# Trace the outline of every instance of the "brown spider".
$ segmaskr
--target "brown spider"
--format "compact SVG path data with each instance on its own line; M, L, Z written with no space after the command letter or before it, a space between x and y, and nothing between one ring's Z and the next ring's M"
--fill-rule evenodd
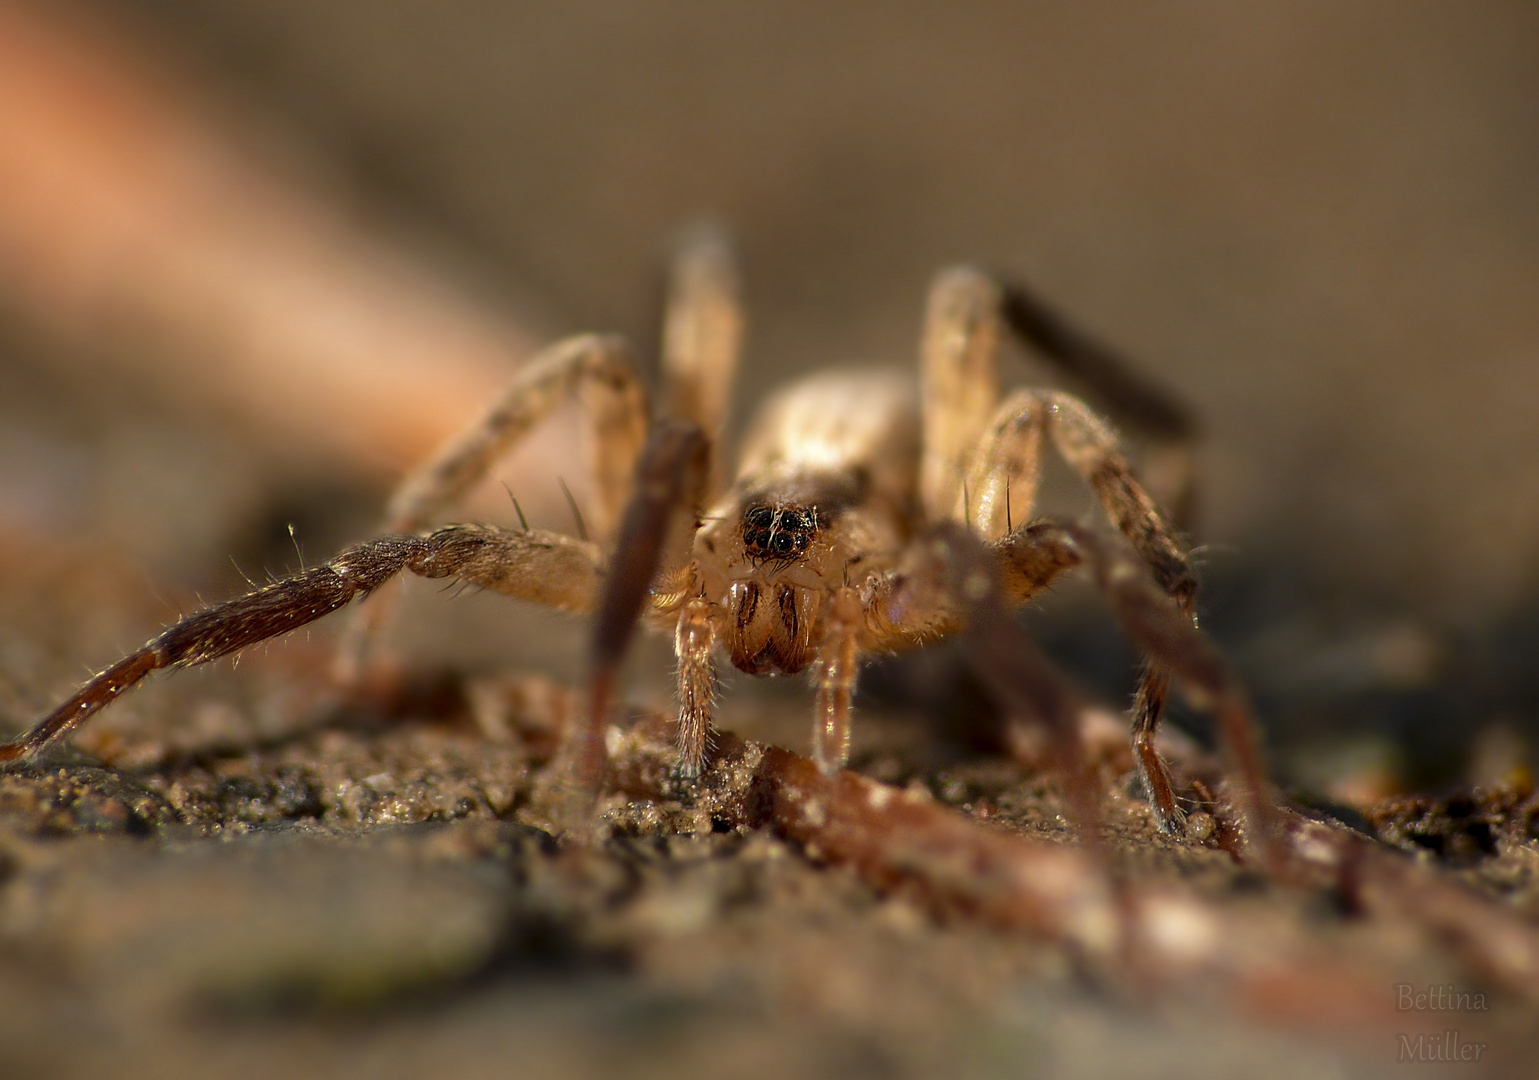
M1166 439L1186 433L1185 418L1028 297L968 268L942 272L931 289L921 347L920 392L892 373L827 372L797 383L766 403L743 443L733 483L726 485L715 452L737 360L741 323L734 267L722 241L704 236L685 248L675 270L662 356L668 420L651 424L646 394L622 342L589 335L560 342L525 366L493 408L437 457L406 480L390 503L382 535L242 597L186 617L91 680L22 736L0 747L0 762L33 759L154 669L202 664L311 622L377 590L404 569L427 578L451 578L562 610L596 613L591 722L579 738L578 770L595 787L605 760L601 732L619 661L638 619L673 630L677 659L679 774L697 777L708 755L717 650L752 674L815 674L813 757L826 773L846 763L852 693L861 656L908 648L959 631L986 593L1017 607L1075 566L1089 564L1122 609L1173 607L1189 629L1197 579L1173 527L1136 479L1111 427L1077 398L1054 390L1019 390L1000 401L997 357L1002 328L1011 327ZM589 427L589 538L480 524L434 526L528 432L571 396L581 402ZM1175 831L1183 818L1153 740L1172 669L1182 668L1181 637L1155 633L1140 644L1152 651L1132 711L1132 744L1158 820ZM1077 527L1029 521L1045 436L1092 488L1137 559L1118 555ZM991 555L992 583L925 556L924 538L955 522L973 529ZM365 633L355 632L349 653L356 657Z

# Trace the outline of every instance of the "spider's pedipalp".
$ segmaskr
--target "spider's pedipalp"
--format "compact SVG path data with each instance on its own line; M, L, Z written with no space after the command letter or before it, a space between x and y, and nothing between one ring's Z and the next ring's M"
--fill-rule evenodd
M988 544L994 555L1000 588L1006 603L1013 607L1019 607L1046 589L1064 573L1083 564L1083 555L1077 547L1060 533L1052 523L1040 522L1018 527L1009 535Z
M859 596L853 588L846 586L835 591L825 621L826 635L818 651L816 674L817 685L813 741L813 759L823 773L830 773L843 766L849 757L850 713L858 666L857 644L861 625L861 606Z

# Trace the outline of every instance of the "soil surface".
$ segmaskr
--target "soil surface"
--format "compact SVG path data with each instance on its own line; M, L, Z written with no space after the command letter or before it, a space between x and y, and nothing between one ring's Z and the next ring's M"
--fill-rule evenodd
M1522 987L1494 981L1458 942L1409 917L1353 911L1332 884L1282 884L1211 846L1158 833L1131 777L1106 766L1104 859L1132 893L1171 888L1234 920L1220 955L1323 952L1357 987L1318 986L1304 966L1265 994L1213 970L1133 980L1058 939L932 903L922 882L893 885L705 797L732 770L727 762L673 799L604 798L598 832L585 842L558 828L567 773L554 752L581 696L546 677L380 670L360 690L340 695L323 678L326 644L293 644L229 669L162 682L76 740L80 750L0 778L0 1015L10 1075L403 1075L645 1076L712 1071L823 1076L1380 1075L1401 1067L1401 1039L1456 1030L1499 1076L1534 1049L1531 1000ZM1413 861L1539 924L1539 799L1507 787L1452 799L1387 800L1353 820ZM878 704L861 721L873 729L854 765L989 831L1070 846L1079 842L1051 777L932 738L917 750ZM1441 993L1458 1007L1398 1010L1402 993ZM783 709L805 723L805 703Z

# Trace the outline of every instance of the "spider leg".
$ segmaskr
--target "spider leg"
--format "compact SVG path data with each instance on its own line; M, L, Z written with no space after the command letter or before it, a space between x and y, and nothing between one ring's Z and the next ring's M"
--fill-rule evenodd
M587 518L593 538L602 544L612 538L648 427L648 401L625 344L614 336L581 335L552 345L521 367L500 398L479 419L404 480L388 502L383 532L413 532L426 528L456 506L496 463L564 402L576 398L588 418L588 468L594 484Z
M0 763L32 760L155 670L204 664L307 625L346 605L354 597L369 595L403 570L428 578L453 578L497 592L567 610L588 610L595 604L603 577L602 555L596 545L545 531L513 532L486 525L452 525L419 535L383 536L347 549L326 563L279 579L249 594L186 617L93 678L21 737L0 746Z
M928 521L972 524L999 546L1003 593L1020 603L1077 560L1043 553L1037 545L1002 536L1013 516L1012 499L1029 506L1035 497L1044 432L1098 495L1110 519L1129 540L1188 619L1192 617L1197 579L1172 527L1135 477L1113 431L1077 398L1056 391L1020 391L998 406L998 344L1002 315L1040 344L1053 347L1055 358L1106 358L1059 323L1029 322L1043 312L1022 290L1009 295L985 274L965 268L943 272L931 289L921 353L923 446L919 493ZM890 647L955 630L965 616L932 587L895 587L891 581L870 598L866 635L869 645ZM1180 823L1163 766L1153 752L1153 740L1170 681L1159 663L1148 664L1134 701L1131 738L1162 824L1173 831ZM1167 416L1166 430L1186 429Z
M1101 501L1108 517L1149 567L1159 584L1189 614L1197 585L1196 575L1172 525L1138 479L1119 445L1117 434L1078 398L1058 391L1026 391L1015 396L1035 422L1043 424L1063 458L1081 475Z
M671 266L662 339L661 363L667 416L696 427L705 437L704 450L693 450L680 443L671 451L661 445L641 467L642 481L682 485L673 496L673 509L715 498L721 487L722 466L716 452L730 403L730 395L739 357L743 323L738 275L733 252L724 233L702 225L684 237ZM684 601L675 629L679 708L677 735L681 775L698 776L708 751L711 734L711 710L717 684L714 661L715 629L711 603L697 597ZM654 522L625 534L622 544L638 556L670 527ZM678 550L669 555L666 538L656 560L667 568L679 560ZM635 563L632 580L645 580L653 571L642 572L643 558ZM638 614L616 611L607 617L633 623ZM669 508L652 501L649 513L666 516ZM689 462L695 452L709 455L703 466ZM601 717L606 706L596 703L593 716ZM595 680L606 677L596 660ZM703 470L703 480L687 474L694 469ZM692 530L697 521L690 515L687 523ZM591 762L579 769L595 770Z
M1056 317L1023 288L1002 286L984 272L961 266L940 273L930 290L921 345L922 450L919 497L928 522L963 521L991 540L1006 533L1013 499L1030 507L1038 484L1041 432L1050 430L1061 453L1097 491L1110 515L1165 581L1181 576L1185 561L1169 525L1134 476L1112 430L1074 396L1056 392L1018 393L999 406L998 351L1005 324L1100 392L1133 423L1172 445L1190 442L1195 427L1186 412L1151 385L1142 382L1117 358ZM1181 502L1188 499L1185 479L1178 493Z
M634 492L623 518L612 564L599 602L591 648L592 671L588 720L574 740L572 768L578 790L591 800L599 790L608 760L603 735L621 664L648 597L666 597L678 603L687 595L694 572L689 555L706 481L708 443L698 428L686 422L666 420L656 424L637 465Z
M640 449L647 433L647 398L624 343L613 337L583 335L554 344L524 365L492 407L439 453L407 476L390 499L381 533L415 533L440 520L476 486L505 455L563 403L574 398L582 404L587 420L587 466L593 483L588 515L593 537L602 544L612 537ZM336 670L340 682L351 682L361 668L370 643L390 613L389 597L382 595L356 612L338 651Z
M662 368L667 416L693 423L705 434L712 448L711 476L707 496L712 500L721 492L724 466L716 453L730 405L732 387L739 360L744 321L735 256L725 235L714 228L699 226L684 237L672 264L662 339Z
M1083 565L1085 557L1070 537L1051 524L1024 525L1005 538L986 543L960 523L947 521L914 542L900 568L869 583L864 602L863 649L888 652L951 634L966 633L970 663L1012 721L1045 726L1072 810L1085 836L1093 843L1099 828L1099 795L1088 767L1079 722L1085 707L1073 685L1036 648L1013 617L1013 609L1041 591L1067 571Z
M1044 721L1072 778L1084 754L1078 740L1076 696L1046 661L1037 662L1035 650L1002 611L1043 590L1066 570L1085 565L1095 575L1125 631L1163 670L1173 673L1194 705L1213 712L1233 770L1243 785L1251 837L1269 859L1274 855L1274 812L1266 794L1265 775L1251 711L1238 681L1209 639L1195 626L1188 613L1141 560L1081 526L1044 522L1024 527L984 548L991 560L981 559L981 542L955 523L943 524L916 547L902 570L883 579L866 601L865 649L895 648L967 627L979 673L1009 709ZM1181 819L1169 771L1153 745L1153 726L1135 731L1134 748L1158 820L1167 830L1178 830Z
M1047 407L1037 413L1047 418L1048 429L1061 455L1080 473L1099 496L1110 520L1131 544L1159 586L1194 627L1197 577L1171 526L1133 474L1112 430L1077 398L1059 392L1045 391L1032 395ZM1168 782L1152 745L1169 689L1169 676L1157 655L1152 654L1139 683L1132 708L1131 741L1163 827L1179 832L1182 820L1167 792Z
M981 438L969 466L967 487L978 510L977 527L987 537L996 536L1009 516L1008 500L1024 489L1027 499L1034 495L1043 433L1049 435L1062 456L1097 494L1108 517L1151 570L1157 583L1193 622L1197 577L1171 525L1135 476L1111 427L1076 397L1056 390L1019 390L1000 406ZM1133 702L1131 739L1164 826L1176 830L1181 819L1161 788L1164 776L1153 751L1153 741L1169 686L1169 677L1158 662L1151 661L1146 667Z
M1128 635L1163 669L1180 681L1185 696L1192 705L1213 715L1232 770L1244 788L1244 810L1252 841L1274 867L1282 860L1277 842L1276 811L1267 792L1263 761L1253 713L1239 680L1210 639L1196 627L1187 607L1137 559L1088 528L1063 523L1044 527L1039 534L1044 540L1077 548L1096 578ZM1175 832L1182 818L1172 799L1169 772L1153 746L1153 727L1135 733L1134 748L1162 826Z
M1001 293L989 277L968 267L945 271L935 279L929 294L920 349L922 452L919 477L920 499L927 520L936 523L959 518L963 483L969 462L998 400L998 357Z
M678 771L685 778L694 778L700 774L711 740L711 711L717 687L717 675L713 657L716 635L711 602L697 596L684 604L675 631L676 677L679 706L677 726Z
M959 504L951 520L960 520L974 529L986 540L1000 539L1011 531L1012 503L1022 508L1021 520L1028 521L1040 481L1042 435L1048 426L1044 402L1027 390L1012 394L998 409L978 440L965 474L964 489L968 505L964 507Z
M1198 437L1198 426L1190 411L1162 387L1144 377L1118 354L1069 323L1022 284L1014 281L1001 284L1003 299L1002 314L1009 328L1078 384L1127 430L1140 432L1151 441L1142 461L1144 477L1160 479L1156 488L1164 493L1161 503L1170 509L1172 519L1182 531L1191 531L1194 514L1195 481L1192 448Z
M819 648L815 668L817 687L812 745L814 762L825 775L843 767L848 762L851 706L858 671L859 637L862 624L860 597L855 589L845 586L835 591L825 622L825 636Z
M999 537L1012 514L1004 494L1030 505L1035 495L1042 433L1049 433L1062 456L1094 489L1112 520L1150 565L1161 584L1184 605L1197 584L1173 527L1134 475L1115 432L1077 397L1057 391L1021 391L999 406L998 349L1002 319L1087 380L1114 384L1117 404L1145 426L1171 438L1188 438L1192 427L1184 412L1129 375L1121 379L1122 363L1061 322L1021 288L1007 291L984 273L965 267L944 271L931 287L921 351L923 450L920 473L920 496L927 520L934 524L952 520L979 527L986 538Z

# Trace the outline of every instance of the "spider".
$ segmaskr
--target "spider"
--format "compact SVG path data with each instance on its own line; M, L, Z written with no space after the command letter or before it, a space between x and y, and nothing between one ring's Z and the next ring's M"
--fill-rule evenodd
M969 587L954 588L913 556L931 530L961 523L986 544L1002 600L1019 607L1072 568L1102 560L1080 530L1029 519L1047 439L1092 489L1133 554L1148 602L1175 606L1190 623L1197 579L1174 526L1138 481L1111 426L1076 397L1055 390L1021 389L1001 400L998 353L1007 328L1081 376L1160 436L1181 436L1190 428L1184 416L1024 292L967 267L943 271L930 289L921 343L919 386L890 372L825 372L790 386L765 404L743 441L730 484L718 446L738 357L742 323L734 263L722 238L704 234L683 247L673 272L661 351L666 419L653 423L646 393L624 343L610 336L581 336L556 344L524 366L495 405L460 437L405 480L389 503L381 535L236 599L187 616L92 679L20 737L0 747L0 762L30 761L154 670L202 664L302 626L375 592L404 570L426 578L451 578L552 608L595 614L591 715L575 768L594 786L603 764L602 726L621 657L638 620L672 629L677 660L677 771L690 779L708 764L718 653L756 676L811 672L816 686L812 757L827 772L848 760L852 694L861 657L906 649L959 631L968 617ZM585 417L591 478L586 535L440 522L524 435L572 397ZM1158 822L1176 832L1182 821L1169 774L1152 744L1168 686L1167 657L1151 656L1132 705L1131 742ZM356 657L369 636L375 604L359 609L348 653Z

